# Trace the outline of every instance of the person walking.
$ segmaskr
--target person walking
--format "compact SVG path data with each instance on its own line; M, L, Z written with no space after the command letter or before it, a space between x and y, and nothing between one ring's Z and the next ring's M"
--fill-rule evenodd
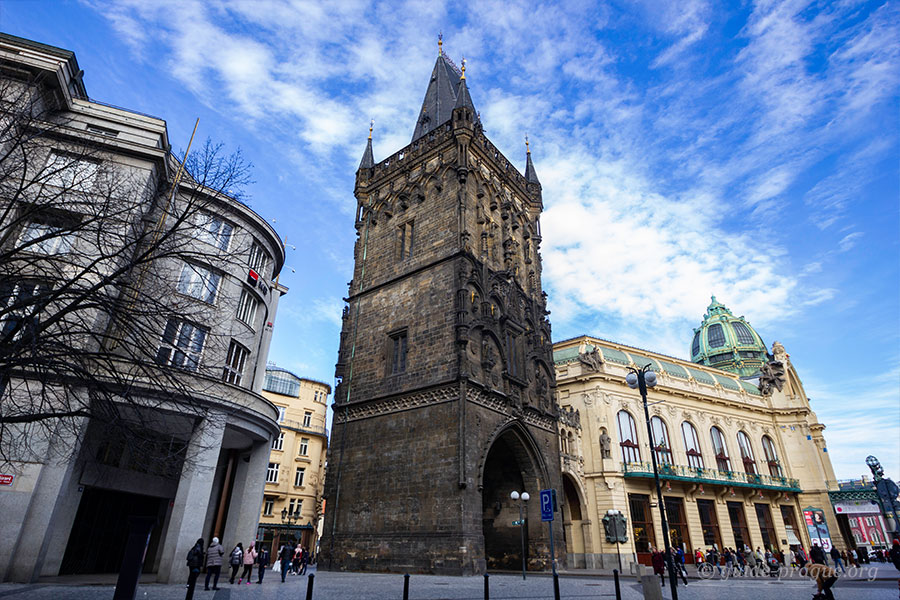
M257 584L262 584L264 576L265 570L269 563L269 559L270 559L268 550L264 547L259 551L257 558L258 570L258 579Z
M825 553L823 549L819 545L814 543L809 553L809 556L813 563L819 563L817 564L827 565Z
M192 600L197 580L203 565L204 549L204 540L200 537L187 555L187 566L189 569L189 575L185 600Z
M302 547L301 548L301 556L300 558L301 562L301 566L300 575L306 574L309 562L310 554L309 556L309 551Z
M246 584L250 585L253 566L255 563L257 555L255 548L255 543L251 542L244 554L242 560L243 566L243 570L238 582L239 586L246 578Z
M238 572L242 566L243 556L243 545L239 542L235 547L230 555L229 564L231 567L231 575L229 584L233 584Z
M815 581L817 586L818 596L827 600L836 600L830 589L838 579L835 570L823 564L814 562L814 564L810 565L807 570L807 574Z
M726 547L723 552L723 556L725 563L725 568L726 576L729 577L733 574L734 564L734 556L730 549L731 548Z
M689 585L686 578L685 559L685 554L681 546L673 551L673 563L683 581L685 586Z
M700 568L703 564L705 560L704 554L700 548L697 548L695 552L695 564L699 573Z
M213 590L218 590L217 584L220 575L222 560L225 552L217 537L213 537L210 545L207 550L206 564L207 572L205 582L205 590L210 591L209 584L210 580L214 575L213 584Z
M836 571L839 567L841 569L842 573L846 573L841 554L835 547L832 547L830 554L834 562Z
M720 565L720 557L718 552L716 548L712 546L707 552L707 561L716 568L719 575L722 576L722 569Z
M651 549L652 554L651 557L651 563L654 573L655 574L660 576L663 588L665 588L665 558L662 552L655 549Z
M286 544L282 547L279 558L280 560L281 580L283 584L287 574L291 567L291 561L293 554L293 548L290 544Z

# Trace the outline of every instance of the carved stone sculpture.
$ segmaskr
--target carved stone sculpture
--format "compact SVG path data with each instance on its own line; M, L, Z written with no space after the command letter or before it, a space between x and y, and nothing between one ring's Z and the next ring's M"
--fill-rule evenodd
M600 436L599 441L601 452L602 458L611 458L611 439L608 435L604 429Z
M761 393L766 396L771 395L775 389L781 391L786 381L785 370L782 362L773 360L763 365L760 369L760 377L758 387Z
M579 353L578 358L579 362L587 369L593 371L598 371L603 362L603 361L598 349L595 347L589 352L585 352Z

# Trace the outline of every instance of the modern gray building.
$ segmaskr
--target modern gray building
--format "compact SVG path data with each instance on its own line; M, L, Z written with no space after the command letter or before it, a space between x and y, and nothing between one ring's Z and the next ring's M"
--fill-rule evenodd
M156 573L159 582L186 581L185 556L197 539L218 536L226 546L255 539L271 442L279 434L277 408L260 394L279 297L288 291L277 282L285 248L268 222L230 194L227 159L211 162L216 179L202 179L203 167L183 171L172 153L164 120L89 99L74 53L0 33L0 83L3 87L0 181L0 426L0 580L25 582L60 574L117 572L133 517L154 518L143 573ZM65 343L64 358L53 355Z

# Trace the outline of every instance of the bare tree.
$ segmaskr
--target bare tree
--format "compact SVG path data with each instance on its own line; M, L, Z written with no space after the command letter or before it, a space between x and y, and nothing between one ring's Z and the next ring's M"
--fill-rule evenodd
M223 200L233 201L248 182L249 166L238 153L229 155L209 141L181 162L164 149L158 162L137 161L104 143L102 128L88 133L34 83L0 77L0 463L21 460L71 457L78 449L89 426L103 445L93 451L99 459L119 460L127 452L133 465L169 474L183 462L193 416L203 415L208 384L223 380L222 361L213 367L200 360L200 351L225 357L227 342L198 324L208 322L222 267L238 254L218 242L230 235L228 223L219 218Z

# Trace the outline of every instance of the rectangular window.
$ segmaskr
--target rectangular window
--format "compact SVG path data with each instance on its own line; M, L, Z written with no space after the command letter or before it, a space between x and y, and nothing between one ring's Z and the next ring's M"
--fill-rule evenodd
M251 246L248 262L248 266L259 274L262 275L269 259L267 252L262 247L260 244L254 241Z
M414 225L412 221L409 221L399 227L398 234L399 260L404 260L412 257L414 236Z
M685 514L683 498L673 497L665 497L664 500L671 545L677 548L680 547L684 550L686 555L692 556L692 552L688 530L688 526Z
M777 537L769 505L758 503L755 506L758 522L763 540L763 549L774 551L778 550Z
M273 463L269 462L266 475L266 483L270 483L277 484L280 465L277 463Z
M252 292L246 288L244 288L240 299L237 311L237 317L239 320L252 327L254 323L258 305L259 303Z
M391 369L391 374L396 374L405 372L407 359L407 331L405 330L391 335L392 354Z
M304 411L303 423L303 427L309 427L311 426L312 412L308 411Z
M100 165L98 161L88 160L73 154L60 151L52 151L45 169L46 183L68 190L87 192L93 188Z
M265 497L264 499L263 514L266 516L272 516L273 512L274 503L274 499L270 497Z
M170 318L163 333L161 342L156 355L156 362L161 365L178 367L193 371L198 367L208 330L180 319Z
M727 502L727 507L734 537L736 549L743 551L745 546L752 548L753 545L749 535L749 532L742 503L736 502Z
M278 412L278 419L277 419L279 423L284 421L285 419L286 408L281 406L277 406Z
M305 468L298 467L295 472L294 486L303 486L304 482L305 474Z
M519 367L519 360L516 337L513 333L508 331L506 335L507 367L508 372L511 376L518 377L520 376Z
M703 542L706 547L711 547L714 545L720 549L722 548L721 537L714 502L711 500L698 499L697 502L703 536Z
M242 374L249 351L235 341L231 341L223 373L223 380L236 385L240 385L242 381Z
M195 218L196 234L197 239L208 243L218 248L223 251L227 251L229 246L233 231L233 226L219 217L209 213L202 212L197 214Z
M308 454L309 438L301 438L299 448L299 456L307 456Z
M18 247L24 251L50 255L68 253L71 249L74 241L75 235L71 228L65 228L60 226L38 221L33 221L26 224L19 238Z
M628 496L635 548L638 553L650 553L650 548L656 546L655 537L650 509L649 495L635 494L629 494Z
M278 434L280 435L272 440L271 450L279 451L283 451L284 436L284 432L282 431Z
M208 303L212 304L215 300L219 285L221 281L221 275L206 268L190 263L184 263L177 285L177 290L181 293L201 300Z
M49 285L37 280L21 280L15 281L7 280L0 283L0 342L10 342L21 339L28 329L37 325L38 318L35 314L49 291Z
M295 515L299 516L301 512L302 508L302 499L291 498L289 503L288 514Z

